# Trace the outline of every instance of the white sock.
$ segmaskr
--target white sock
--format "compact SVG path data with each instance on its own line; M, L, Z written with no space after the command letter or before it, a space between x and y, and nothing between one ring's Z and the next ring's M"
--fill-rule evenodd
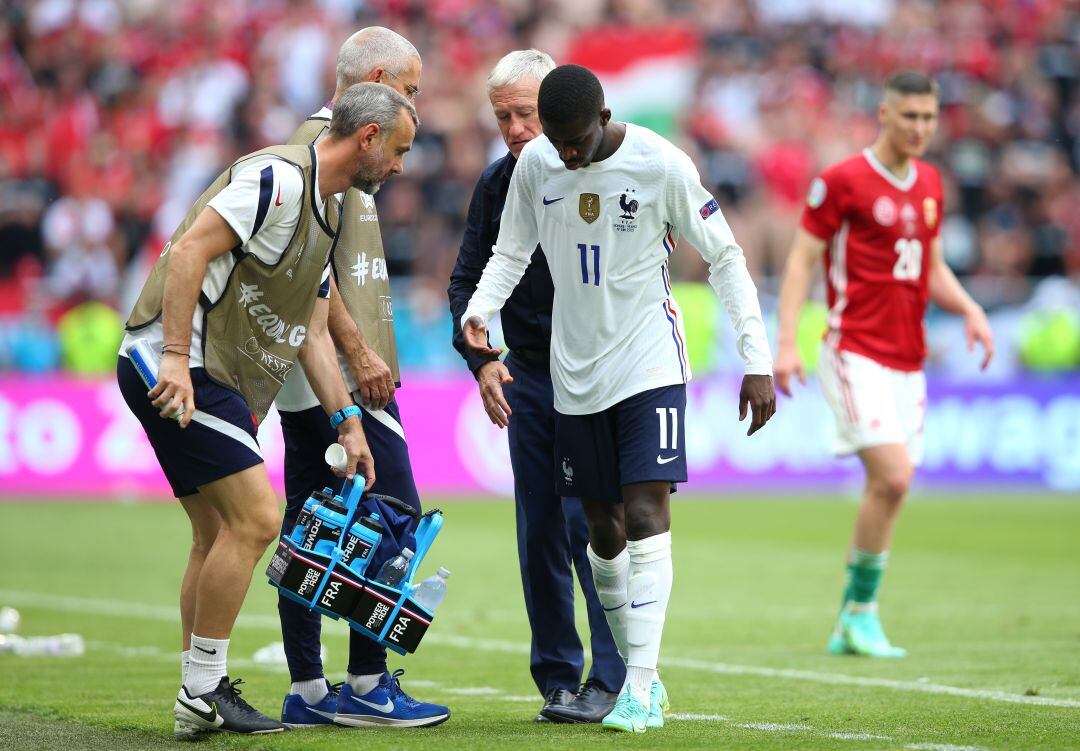
M628 669L626 682L640 701L647 707L652 683L656 676L656 670L667 607L671 592L673 575L670 531L640 540L628 540L627 546L630 562L629 581L627 587L629 605L627 616Z
M587 555L591 565L594 585L619 653L625 663L628 656L626 621L627 585L630 568L630 556L625 548L614 558L610 560L600 558L588 544Z
M355 693L359 696L365 695L378 686L384 673L379 673L367 675L356 675L349 673L347 675L347 682Z
M182 683L186 682L187 676L189 671L190 657L190 649L181 652Z
M209 639L192 634L189 656L190 664L184 684L190 696L198 696L212 691L227 674L226 662L229 639Z
M294 682L291 685L290 693L300 695L305 702L310 705L315 705L322 701L328 693L328 690L325 678L319 678L304 681Z

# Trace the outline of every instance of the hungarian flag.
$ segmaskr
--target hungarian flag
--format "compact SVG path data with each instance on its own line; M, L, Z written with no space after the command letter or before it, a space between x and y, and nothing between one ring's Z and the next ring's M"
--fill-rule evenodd
M681 115L691 102L698 69L698 53L702 41L696 29L680 24L668 24L657 27L611 26L587 30L572 41L567 51L567 62L584 66L595 72L604 87L606 103L613 113L613 119L632 122L644 126L670 138L679 128Z

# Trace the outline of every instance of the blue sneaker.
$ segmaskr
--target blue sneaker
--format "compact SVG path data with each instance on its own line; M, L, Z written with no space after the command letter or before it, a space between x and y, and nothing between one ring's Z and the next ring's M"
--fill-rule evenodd
M344 684L341 690L334 722L340 725L356 727L387 726L392 727L426 727L440 724L450 717L450 709L445 706L417 701L403 691L398 679L405 671L399 669L392 674L384 673L378 685L371 691L361 696L356 694L348 683Z
M298 694L287 694L283 702L281 716L281 722L293 728L306 728L332 725L337 711L340 692L343 684L330 685L327 681L328 693L318 704L309 704Z

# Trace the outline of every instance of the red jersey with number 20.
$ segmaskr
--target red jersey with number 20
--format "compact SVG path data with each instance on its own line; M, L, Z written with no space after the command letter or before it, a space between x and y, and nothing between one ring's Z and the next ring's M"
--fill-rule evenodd
M830 167L812 182L801 222L802 228L830 244L825 258L829 311L826 341L835 348L862 354L889 368L907 371L921 370L925 355L924 316L928 300L928 274L931 256L931 243L938 235L943 214L941 177L934 166L912 159L907 177L901 180L887 170L867 148L862 153Z

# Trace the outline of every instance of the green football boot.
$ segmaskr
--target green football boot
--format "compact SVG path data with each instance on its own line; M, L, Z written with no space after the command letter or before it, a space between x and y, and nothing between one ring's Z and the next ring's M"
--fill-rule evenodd
M601 722L603 729L624 732L645 733L649 718L650 712L634 695L628 683L620 694L612 711Z
M850 607L845 607L841 612L837 627L829 641L828 650L830 654L848 654L884 658L903 658L908 654L905 649L891 645L882 628L876 606L872 605L854 612Z
M666 689L658 677L652 684L650 692L650 704L646 726L649 729L663 728L664 724L664 713L670 709L669 698Z

